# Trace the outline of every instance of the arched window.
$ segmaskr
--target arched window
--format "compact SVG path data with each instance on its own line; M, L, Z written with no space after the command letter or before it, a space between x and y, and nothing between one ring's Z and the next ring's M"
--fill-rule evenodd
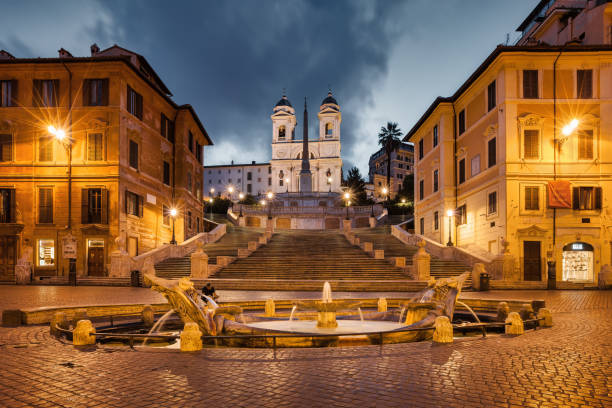
M326 137L332 137L333 135L333 125L330 123L326 123L325 128L325 133Z
M279 127L278 132L278 139L285 139L285 135L286 131L285 130L285 126L283 125Z

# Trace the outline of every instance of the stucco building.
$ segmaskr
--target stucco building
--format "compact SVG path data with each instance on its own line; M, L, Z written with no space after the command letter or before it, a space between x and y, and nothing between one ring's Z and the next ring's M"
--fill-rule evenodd
M145 59L137 53L115 46L101 51L93 44L90 57L74 57L62 48L58 58L15 58L6 51L0 52L0 82L2 95L0 109L0 278L12 280L15 262L32 262L34 277L68 275L68 252L71 242L76 243L76 270L78 275L107 276L112 251L126 251L133 256L171 241L172 221L168 209L176 207L175 234L178 242L202 230L202 179L203 147L212 143L191 105L178 105L171 98L172 94Z
M220 196L237 200L240 193L249 194L255 196L259 196L264 194L271 190L272 186L272 172L270 163L257 163L254 161L249 164L239 164L219 165L205 166L204 171L204 193L206 197L213 197Z
M485 256L512 255L514 266L503 280L531 282L533 286L580 287L596 284L602 265L612 263L612 227L609 205L612 188L612 164L605 153L612 150L612 39L608 34L612 25L612 3L604 1L542 1L519 28L524 34L515 46L498 46L452 96L437 98L404 139L415 144L415 231L442 244L449 243Z
M402 142L398 147L391 155L391 169L390 186L387 186L387 155L384 148L379 149L378 151L370 156L369 163L369 183L373 185L373 198L380 200L386 197L382 189L386 187L391 198L395 198L402 185L405 176L413 173L414 169L414 145Z

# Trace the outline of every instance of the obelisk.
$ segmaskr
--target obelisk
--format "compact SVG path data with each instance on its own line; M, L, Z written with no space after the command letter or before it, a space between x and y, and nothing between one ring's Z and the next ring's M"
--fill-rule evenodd
M306 98L305 97L304 111L303 134L303 141L302 164L300 174L300 184L299 189L300 193L312 193L312 175L310 169L309 159L308 140L308 114L307 109Z

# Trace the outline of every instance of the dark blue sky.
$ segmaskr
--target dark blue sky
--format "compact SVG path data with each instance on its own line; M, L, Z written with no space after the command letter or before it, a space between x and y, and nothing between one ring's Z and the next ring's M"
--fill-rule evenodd
M271 135L270 113L284 89L297 110L300 124L303 97L309 97L311 137L315 134L316 112L330 85L343 111L342 152L345 170L356 164L366 175L368 156L377 149L377 132L388 121L397 121L403 131L408 131L437 95L451 95L497 44L504 43L508 32L512 43L517 34L513 32L539 0L390 0L302 1L298 0L150 1L23 1L3 3L0 30L0 49L5 49L17 57L54 57L61 46L78 56L89 56L89 46L95 42L103 49L115 43L144 55L174 94L175 102L193 104L216 145L206 149L205 164L269 160Z

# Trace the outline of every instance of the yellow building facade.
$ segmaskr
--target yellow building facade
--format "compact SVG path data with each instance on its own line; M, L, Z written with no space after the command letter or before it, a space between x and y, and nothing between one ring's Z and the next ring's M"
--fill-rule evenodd
M62 48L59 58L21 59L0 51L0 80L2 95L0 108L0 280L14 280L15 264L32 265L33 278L67 275L70 253L76 251L76 273L80 276L108 276L111 252L126 251L132 256L151 250L172 239L171 208L179 209L174 221L175 239L179 242L203 230L202 207L203 146L213 143L190 105L178 105L172 101L170 92L142 56L117 46L101 51L94 44L91 57L75 58Z
M561 45L549 45L535 40L531 45L499 46L452 97L437 99L405 137L415 145L415 232L442 244L455 245L486 260L504 257L512 260L512 266L492 278L514 282L529 282L534 287L586 287L596 285L603 264L612 264L612 211L610 204L612 189L612 164L608 152L612 151L612 46L608 44L585 44L578 41ZM612 4L608 3L592 15L612 17ZM434 144L433 132L438 132L439 142ZM609 26L612 19L597 23Z

